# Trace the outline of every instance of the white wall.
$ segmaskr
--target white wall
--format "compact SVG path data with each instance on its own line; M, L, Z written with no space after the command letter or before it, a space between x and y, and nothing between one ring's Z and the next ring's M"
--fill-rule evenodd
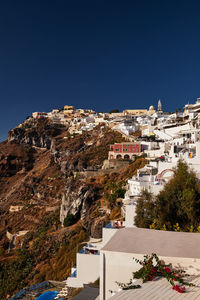
M151 185L149 191L150 192L155 196L159 194L161 190L162 191L164 187L164 185L162 184L158 184L160 185Z
M118 291L119 287L116 283L116 281L125 283L129 282L130 278L132 278L132 272L135 271L140 268L140 265L136 263L133 259L133 254L128 254L112 252L106 252L101 255L104 255L104 260L103 264L105 268L104 271L104 278L100 277L100 300L106 300L110 298L111 294L110 290L113 291ZM101 269L101 274L102 276L103 272ZM140 258L144 257L141 254ZM101 266L102 268L102 263Z
M172 140L172 138L171 134L169 134L161 130L154 130L154 134L159 138L165 140L165 141Z
M144 153L146 153L148 157L152 158L156 158L162 156L164 153L164 148L160 148L162 149L152 150L145 150Z
M110 240L117 231L116 230L118 229L114 228L103 228L102 232L102 236L103 242L102 241L103 246Z
M119 287L116 283L116 281L124 283L128 283L132 277L132 272L137 271L141 266L133 260L133 257L139 259L143 259L143 255L139 254L129 253L111 252L107 251L102 251L101 264L101 268L100 273L101 271L100 284L100 300L108 300L111 296L110 290L114 291L118 291ZM199 274L200 259L187 258L175 257L163 257L159 256L160 259L165 261L166 264L172 263L172 266L186 271L186 273L191 275L195 274L195 275ZM102 269L104 265L104 271ZM105 289L105 292L102 290Z
M135 204L127 205L125 207L125 227L136 227L135 224L134 220L136 215L136 202Z
M77 253L76 257L77 271L77 276L75 277L68 277L67 280L67 285L71 287L82 287L84 283L85 284L96 281L100 276L100 265L99 267L100 261L100 255L89 254L85 254ZM102 234L103 236L103 241L100 243L96 244L97 246L100 245L99 249L100 248L104 246L117 231L116 227L115 229L109 228L103 228Z
M178 157L177 160L172 162L165 162L165 161L163 162L159 161L158 164L158 174L159 174L164 170L168 169L172 169L177 166Z
M188 123L181 126L178 126L170 128L165 128L164 132L169 135L174 137L181 131L186 130L190 130L190 124Z
M96 281L99 277L100 267L99 269L100 259L100 255L89 254L85 254L77 253L77 278L71 277L70 276L67 280L67 285L71 287L83 287L83 284L87 284Z

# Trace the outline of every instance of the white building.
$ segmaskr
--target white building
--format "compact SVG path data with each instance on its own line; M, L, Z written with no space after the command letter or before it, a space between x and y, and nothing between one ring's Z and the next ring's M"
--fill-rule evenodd
M148 165L143 168L138 170L137 171L137 176L133 176L132 178L128 180L128 189L125 195L124 203L127 203L132 200L136 200L142 193L145 190L154 195L156 195L162 190L164 185L164 181L159 181L157 175L157 169L150 165Z
M142 259L144 255L155 253L167 264L171 263L173 267L185 270L189 274L199 274L200 258L200 254L199 250L200 246L200 235L196 233L174 232L137 228L123 228L125 229L117 230L116 232L106 245L101 249L100 260L100 300L108 300L112 296L111 291L117 292L119 288L116 282L128 283L132 277L132 272L137 271L141 266L135 262L133 258Z
M70 278L69 276L65 282L66 282L67 286L72 287L83 287L84 284L87 284L96 281L99 277L99 269L100 253L99 251L102 246L102 243L88 243L80 252L76 254L76 264L77 266L72 268Z
M200 110L200 98L197 98L196 103L194 104L188 104L184 106L184 111L183 115L186 117L187 116L189 116L189 119L193 119L195 116L199 114Z
M57 109L53 109L52 111L47 114L47 116L50 120L51 119L52 122L56 124L61 124L65 125L69 122L68 121L65 115Z
M115 127L115 129L123 133L128 136L132 133L136 133L134 132L138 131L139 127L138 123L135 120L129 119L130 120L124 119L120 124Z
M103 236L102 240L92 240L85 245L81 250L81 251L76 254L76 267L73 267L71 271L71 276L67 278L66 282L67 286L72 287L83 287L84 284L87 284L95 281L99 278L100 274L100 251L102 247L106 244L115 233L118 230L124 228L123 224L118 226L115 225L116 221L112 221L107 227L103 228L102 236Z
M100 251L107 243L118 230L122 230L125 227L135 227L134 223L135 209L135 205L125 205L125 221L117 221L115 220L110 222L107 226L103 228L102 233L102 240L98 240L92 239L81 249L81 251L76 254L76 267L73 267L71 271L71 276L67 278L66 282L67 286L72 287L83 287L83 285L96 281L100 276Z
M44 118L48 117L48 113L44 112L33 112L32 115L32 117L37 119L40 118Z
M190 169L194 171L199 179L200 177L200 141L194 143L183 145L185 146L181 145L180 144L178 149L174 143L171 144L171 148L168 155L165 156L165 160L164 161L158 160L160 161L150 161L150 164L158 169L158 179L164 175L168 172L172 172L174 167L176 167L178 162L180 159L186 162Z

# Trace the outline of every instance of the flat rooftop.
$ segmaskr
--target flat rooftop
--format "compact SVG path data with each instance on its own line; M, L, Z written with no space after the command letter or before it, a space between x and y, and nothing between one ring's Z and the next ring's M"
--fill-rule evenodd
M163 231L150 229L136 228L124 228L119 230L116 229L116 233L102 249L102 251L107 251L128 253L145 254L152 255L150 254L155 253L159 256L172 257L195 258L200 258L200 233L179 232L167 231Z
M182 299L195 300L200 299L200 278L199 276L193 277L190 276L188 281L196 285L193 287L184 286L186 287L186 293L181 294L173 290L172 291L172 287L168 281L164 278L162 278L158 280L149 281L143 284L141 280L138 280L133 283L135 284L140 284L142 288L130 290L123 290L117 293L108 300L151 300L149 299L158 300L169 300Z

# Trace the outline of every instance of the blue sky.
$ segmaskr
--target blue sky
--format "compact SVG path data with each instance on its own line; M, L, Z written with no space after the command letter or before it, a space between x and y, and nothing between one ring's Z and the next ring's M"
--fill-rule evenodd
M200 57L200 1L170 0L166 1L146 0L130 0L123 1L113 0L99 1L37 0L21 1L21 0L0 1L0 99L1 103L0 118L0 140L5 139L9 130L21 122L34 111L49 111L55 108L60 108L67 104L73 105L77 108L90 108L99 111L108 111L114 108L121 110L131 108L147 108L152 104L156 106L160 97L165 111L173 111L189 102L194 103L196 98L200 96L200 79L199 75Z

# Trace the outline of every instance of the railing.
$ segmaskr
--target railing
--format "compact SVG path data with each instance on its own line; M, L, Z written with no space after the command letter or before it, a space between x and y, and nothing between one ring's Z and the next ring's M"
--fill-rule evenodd
M18 299L22 296L26 294L26 293L25 289L22 289L22 290L18 292L15 296L16 299Z
M27 289L29 290L27 291L32 291L39 288L43 288L46 287L50 284L49 281L47 281L33 285Z
M19 299L26 294L26 290L24 289L20 290L17 294L14 294L16 295L8 299L11 300Z
M86 247L82 248L79 252L81 254L89 254L96 255L100 255L100 254L99 250L88 248L90 247L86 248L88 247Z
M9 300L14 300L19 299L23 296L26 295L26 292L30 292L40 288L43 288L49 286L50 282L48 281L47 281L33 285L28 288L23 289L21 290L16 294L8 299Z
M109 229L118 228L119 229L120 228L124 228L124 222L118 221L114 221L110 222L109 224L107 224L105 228Z
M107 224L105 228L112 228L112 222L111 222Z

